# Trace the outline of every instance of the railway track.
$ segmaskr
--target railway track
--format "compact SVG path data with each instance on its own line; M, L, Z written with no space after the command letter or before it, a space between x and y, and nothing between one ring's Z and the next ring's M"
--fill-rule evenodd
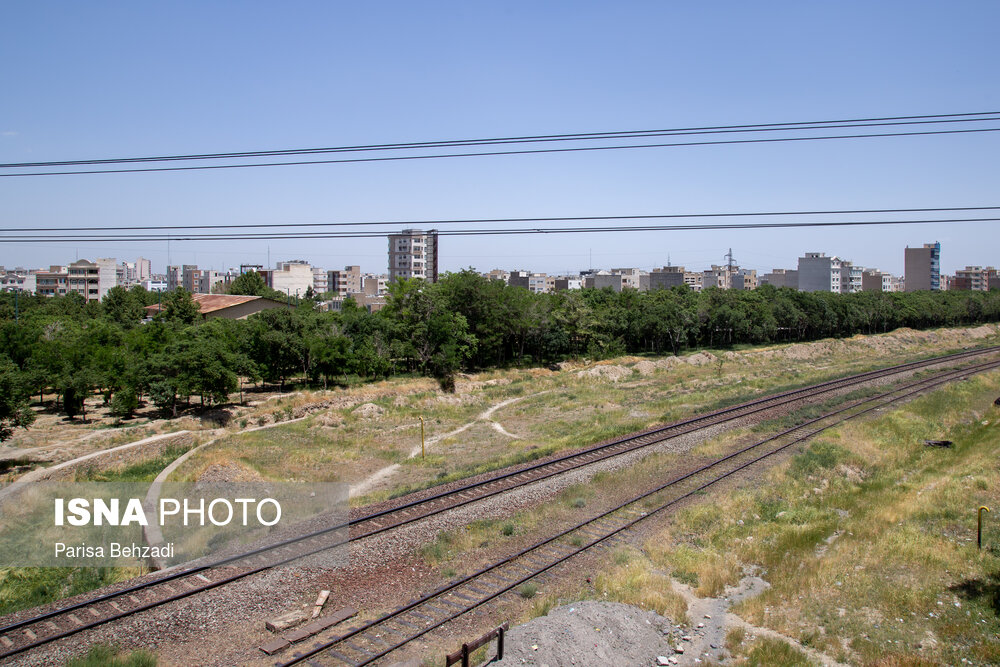
M359 540L529 484L661 443L672 438L762 412L812 399L884 378L911 373L937 365L959 363L1000 352L999 346L973 350L879 369L765 397L578 450L549 460L510 471L381 511L358 517L339 525L206 565L180 571L88 599L0 627L0 660L105 624L228 584L276 566L344 544L339 537L345 529L350 531L349 540Z
M622 539L624 533L649 517L657 514L757 463L769 458L826 430L938 386L972 374L1000 368L1000 361L989 361L970 368L953 370L907 384L870 398L865 398L754 443L638 495L615 507L466 576L453 581L370 622L344 630L339 634L294 654L286 662L276 663L282 667L288 667L306 662L315 667L349 666L359 667L373 663L420 637L550 571L576 556L597 546Z

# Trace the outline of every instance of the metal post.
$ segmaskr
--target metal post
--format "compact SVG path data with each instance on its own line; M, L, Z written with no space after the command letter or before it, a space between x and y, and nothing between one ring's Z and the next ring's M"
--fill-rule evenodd
M977 538L977 546L981 551L982 537L982 521L983 511L990 512L990 509L986 506L980 506L978 509L978 515Z
M503 659L504 645L504 627L502 626L497 629L498 644L497 645L497 659L498 661Z
M464 643L462 647L462 667L470 667L469 653L468 644Z
M421 455L423 459L425 456L425 439L424 420L422 416L420 416L421 430Z

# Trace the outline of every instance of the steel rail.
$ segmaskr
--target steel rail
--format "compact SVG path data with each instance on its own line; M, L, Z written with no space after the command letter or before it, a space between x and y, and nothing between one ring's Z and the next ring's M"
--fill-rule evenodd
M633 434L608 442L577 450L559 457L367 515L331 527L226 558L213 563L173 573L169 575L90 598L52 611L0 627L0 638L8 633L145 590L178 581L190 588L139 605L129 609L106 614L87 622L74 622L73 626L44 637L38 637L25 645L5 648L0 653L2 659L107 623L221 586L285 563L342 545L344 541L320 546L307 553L298 553L289 557L212 581L202 577L197 584L181 581L213 569L285 547L450 497L459 499L450 504L350 537L349 542L380 533L535 482L604 460L657 444L670 437L677 437L704 427L737 418L838 389L903 372L1000 351L1000 346L992 346L915 361L822 382L815 385L782 392ZM547 474L537 476L469 498L460 498L459 494L524 475L544 468L556 468ZM622 447L629 443L639 443L589 460L581 460L591 454ZM575 459L582 461L577 465L561 469L557 465ZM660 437L669 431L679 431L668 436ZM655 438L648 442L638 442L649 437Z
M384 624L486 575L562 538L621 511L627 507L650 497L726 462L809 426L853 410L867 403L875 402L903 391L904 393L810 431L768 452L750 460L653 509L642 512L636 517L541 567L531 568L522 565L529 573L504 585L463 609L420 629L404 640L376 653L365 651L370 657L355 661L339 653L333 657L356 667L370 664L429 632L506 593L575 556L629 529L650 516L662 511L759 462L836 426L951 381L1000 367L1000 361L990 361L971 368L956 369L894 389L877 396L863 399L850 405L812 419L734 452L680 476L650 491L641 494L588 520L543 540L461 579L450 582L419 598L366 624L302 653L296 654L289 662L279 663L281 667L289 667L328 651L339 644Z

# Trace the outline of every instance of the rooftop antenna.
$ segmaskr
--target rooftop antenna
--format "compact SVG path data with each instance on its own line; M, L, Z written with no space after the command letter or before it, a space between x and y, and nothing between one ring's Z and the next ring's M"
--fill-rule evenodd
M734 264L734 260L731 249L730 247L728 253L724 257L728 260L727 264L729 273L733 271Z

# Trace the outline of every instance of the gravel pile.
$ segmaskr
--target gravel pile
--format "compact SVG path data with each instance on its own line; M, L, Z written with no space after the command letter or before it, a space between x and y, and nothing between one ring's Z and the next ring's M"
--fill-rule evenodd
M657 656L673 656L682 632L670 620L651 611L645 611L634 606L618 603L584 601L552 609L547 616L536 618L526 624L512 628L506 635L504 659L493 664L504 666L545 665L552 667L644 667L657 664Z

